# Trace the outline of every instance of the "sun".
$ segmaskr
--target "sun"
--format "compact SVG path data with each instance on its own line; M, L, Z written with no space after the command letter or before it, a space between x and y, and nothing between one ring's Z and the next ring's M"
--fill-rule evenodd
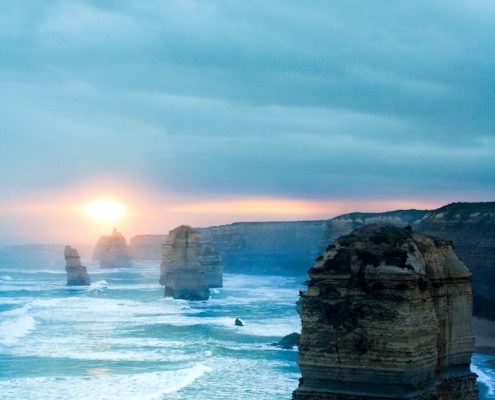
M86 216L96 221L100 222L104 222L108 223L115 222L123 217L127 209L120 203L116 201L109 199L100 199L91 202L83 206L83 211Z

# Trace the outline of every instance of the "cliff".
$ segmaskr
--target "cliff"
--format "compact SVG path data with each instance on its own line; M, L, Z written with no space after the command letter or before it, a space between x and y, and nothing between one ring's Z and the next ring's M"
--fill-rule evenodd
M141 260L161 260L161 248L167 238L167 235L144 234L146 235L137 235L129 239L129 248L131 255L134 259Z
M293 222L244 222L198 229L215 248L221 256L227 272L248 273L294 274L302 274L311 266L314 259L318 254L318 245L321 240L326 221L295 221Z
M308 290L302 294L302 333L299 348L299 364L302 375L300 384L293 394L293 400L366 400L404 399L421 400L476 400L475 376L469 368L474 341L471 331L471 311L472 301L470 272L454 253L451 242L439 239L388 224L371 224L363 227L346 236L341 237L325 251L309 271Z
M318 252L320 255L327 246L340 236L345 235L358 228L364 225L374 223L387 223L402 227L408 226L416 227L424 216L430 211L422 210L410 209L412 210L399 210L377 213L369 213L355 212L341 215L327 221L321 240Z
M67 286L86 286L90 285L90 279L86 267L81 265L80 258L79 254L77 250L69 246L65 246L64 253L65 260L66 264L67 278Z
M100 237L95 246L93 254L93 261L99 261L100 268L127 268L132 267L131 257L130 254L125 237L120 232L114 228L111 235Z
M208 300L210 292L208 284L211 278L206 273L211 273L211 269L203 265L201 255L204 250L204 242L201 234L198 230L194 229L189 226L182 225L169 232L168 237L162 248L162 257L160 283L165 286L164 293L166 297L173 297L177 299L196 300Z
M418 230L453 242L458 255L473 273L474 309L474 315L495 319L495 202L487 202L485 203L453 203L427 213L417 226Z

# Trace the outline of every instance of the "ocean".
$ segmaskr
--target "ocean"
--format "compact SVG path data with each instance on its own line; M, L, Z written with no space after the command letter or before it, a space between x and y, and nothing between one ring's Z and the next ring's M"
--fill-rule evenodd
M70 288L65 286L66 276L63 263L58 261L34 268L0 264L0 399L5 400L66 400L70 399L133 400L189 399L200 400L264 400L289 399L298 382L297 351L280 349L271 345L287 334L300 331L300 320L295 308L299 290L304 289L305 277L260 276L231 274L224 274L224 288L212 290L211 298L205 302L192 302L163 298L163 288L158 284L159 272L158 263L137 263L133 269L102 271L93 263L86 263L92 280L92 287ZM478 374L481 399L495 399L495 355L475 353L472 368ZM243 319L245 325L241 327L234 325L235 318Z

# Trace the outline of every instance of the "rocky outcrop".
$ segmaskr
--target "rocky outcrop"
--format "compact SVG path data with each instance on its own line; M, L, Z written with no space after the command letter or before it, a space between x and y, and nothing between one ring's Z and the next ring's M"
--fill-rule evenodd
M474 311L475 315L495 320L495 202L487 202L485 203L453 203L430 212L425 215L417 226L417 230L452 241L455 247L456 252L473 273Z
M142 260L161 260L161 248L167 239L167 235L146 234L144 235L137 235L129 239L129 247L131 255L133 259Z
M130 252L125 238L118 230L114 228L111 235L100 237L94 249L93 256L93 261L99 261L100 268L127 268L132 267Z
M66 246L64 250L64 255L66 264L67 278L67 286L90 286L90 279L86 267L81 265L80 258L78 251L70 246Z
M318 244L320 243L327 221L294 221L292 222L243 222L205 228L199 228L206 240L210 241L222 258L226 272L246 273L295 274L303 274L311 266L314 259L318 254Z
M164 293L166 297L173 297L177 299L196 300L207 300L210 294L206 272L206 268L201 264L201 254L203 247L203 240L200 232L188 226L182 225L169 232L168 237L162 248L162 257L160 283L165 286Z
M471 273L457 257L450 242L387 224L371 224L363 227L346 236L341 237L318 258L315 266L309 270L308 290L302 293L302 333L299 348L299 364L302 375L300 385L293 395L294 400L316 399L320 400L397 399L432 400L477 399L475 376L469 369L474 340L471 330Z
M273 343L274 346L279 347L283 349L292 349L297 346L299 346L300 340L300 334L296 332L294 332L290 334L283 337L279 342L275 343Z

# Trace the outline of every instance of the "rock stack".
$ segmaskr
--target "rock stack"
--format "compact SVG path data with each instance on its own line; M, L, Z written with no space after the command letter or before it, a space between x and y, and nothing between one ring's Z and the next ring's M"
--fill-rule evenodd
M160 283L165 286L165 296L190 300L205 300L209 298L209 287L216 287L222 285L222 269L219 256L214 254L214 250L212 246L206 243L199 231L188 226L182 225L169 232L168 238L162 247L162 257Z
M90 285L90 279L86 267L81 265L80 258L78 251L70 246L66 246L64 250L64 254L66 263L67 279L67 286L86 286Z
M478 397L475 383L476 375L470 372L470 361L474 343L471 327L472 302L471 273L454 253L451 242L412 232L411 229L380 223L365 226L337 239L316 262L309 272L308 290L302 293L302 334L299 349L299 365L302 375L299 386L293 394L293 400L348 400L369 399L452 400L456 399L473 400Z
M99 261L100 268L128 268L132 267L130 252L125 238L118 230L114 228L111 235L100 237L94 249L93 256L93 261Z

